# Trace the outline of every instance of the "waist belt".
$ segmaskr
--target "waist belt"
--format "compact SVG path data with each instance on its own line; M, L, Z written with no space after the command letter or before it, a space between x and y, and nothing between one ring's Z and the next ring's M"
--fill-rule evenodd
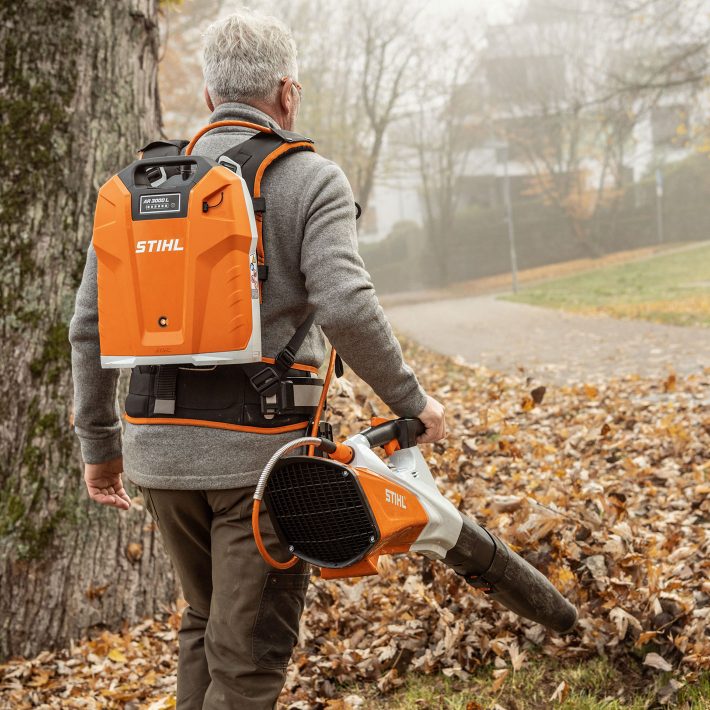
M275 382L272 378L266 387L261 381L265 367L263 363L202 367L170 365L135 367L132 372L125 406L126 418L130 423L145 424L189 424L241 430L269 430L273 433L305 427L315 414L323 386L323 380L305 371L294 368L287 369Z

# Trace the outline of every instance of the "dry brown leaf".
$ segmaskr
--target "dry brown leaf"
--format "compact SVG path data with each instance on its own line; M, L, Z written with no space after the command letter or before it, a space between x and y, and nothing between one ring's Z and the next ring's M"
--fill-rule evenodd
M89 587L85 592L85 596L90 600L99 599L103 596L108 589L109 585L103 585L101 586Z
M108 654L108 658L113 661L119 663L123 663L127 662L127 658L121 650L117 648L112 648Z
M668 393L676 391L677 381L677 377L675 373L670 373L666 380L664 381L663 386L663 391Z
M544 398L546 391L546 386L539 386L531 391L530 395L535 405L541 404Z
M143 553L143 548L142 544L138 543L129 543L126 548L126 556L130 562L134 563L139 561L142 557Z

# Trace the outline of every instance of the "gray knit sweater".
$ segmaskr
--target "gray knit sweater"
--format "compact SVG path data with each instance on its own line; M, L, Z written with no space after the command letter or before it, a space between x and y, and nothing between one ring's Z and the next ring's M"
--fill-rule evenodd
M315 153L300 152L278 161L266 171L261 190L267 205L264 220L264 245L269 272L261 311L263 354L273 357L285 345L310 308L315 309L315 323L298 353L298 361L320 367L326 355L324 333L350 367L376 391L398 416L416 416L425 406L425 395L411 369L403 362L401 349L379 304L372 283L357 252L354 199L346 177L337 165ZM74 421L85 462L98 463L123 455L125 472L130 480L141 486L169 489L218 489L253 485L272 452L302 432L275 435L243 433L197 426L124 424L123 438L116 394L118 372L100 368L97 302L96 254L90 246L70 328L74 390ZM198 142L194 152L215 159L229 148L253 135L253 131L233 127L212 130ZM251 107L236 103L220 105L209 120L237 119L276 126L267 115Z

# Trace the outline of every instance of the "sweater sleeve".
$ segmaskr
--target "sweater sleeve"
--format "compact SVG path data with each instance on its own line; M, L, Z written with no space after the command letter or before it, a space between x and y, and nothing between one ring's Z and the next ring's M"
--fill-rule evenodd
M92 244L88 251L83 277L77 294L75 311L70 324L69 337L72 349L72 371L74 386L74 428L79 438L83 458L86 463L99 463L119 457L122 452L121 427L116 398L119 370L101 368L98 323L97 258Z
M330 162L319 170L307 192L304 236L301 255L301 270L304 275L309 302L315 309L316 322L345 361L398 416L417 416L426 405L426 396L411 368L404 361L401 348L379 303L370 277L358 252L354 200L350 186L342 170Z

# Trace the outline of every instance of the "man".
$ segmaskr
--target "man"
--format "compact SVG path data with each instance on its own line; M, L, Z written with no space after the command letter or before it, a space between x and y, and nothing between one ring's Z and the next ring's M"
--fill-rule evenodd
M260 557L252 536L250 518L252 495L258 474L277 447L303 433L255 434L198 426L126 423L123 439L115 402L117 371L100 369L97 306L96 255L91 246L70 330L75 388L75 427L81 443L88 494L98 503L128 510L131 501L122 484L122 471L141 489L177 571L187 603L179 636L177 706L179 710L273 708L284 682L285 670L296 639L308 581L308 569L304 562L282 572L271 568ZM343 172L332 162L312 152L296 152L268 169L261 187L268 206L264 216L264 236L269 268L262 306L263 353L274 357L312 309L316 319L298 352L298 361L317 367L324 361L326 336L353 370L400 416L418 416L427 427L419 442L432 442L445 437L444 407L424 393L411 369L403 362L401 350L379 305L369 277L358 254L353 196ZM205 98L213 122L232 119L293 131L301 100L294 42L287 28L274 18L241 11L208 28L204 54ZM210 131L197 142L194 152L214 159L255 134L252 129L229 127ZM282 559L287 558L266 515L260 525L267 549Z

